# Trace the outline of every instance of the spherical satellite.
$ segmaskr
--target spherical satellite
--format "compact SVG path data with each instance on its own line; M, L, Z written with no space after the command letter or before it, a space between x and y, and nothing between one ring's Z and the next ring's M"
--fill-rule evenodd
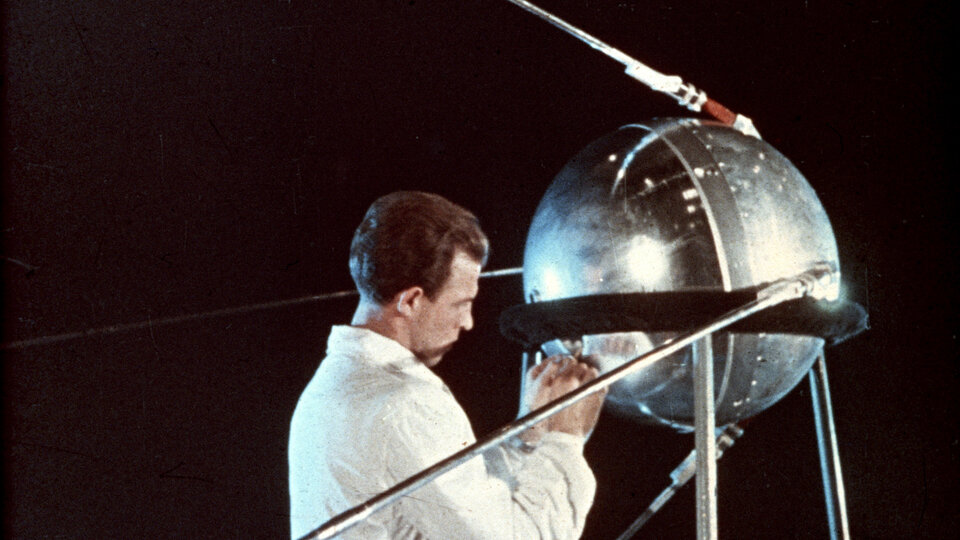
M725 293L745 290L795 275L824 262L839 270L837 248L829 220L813 189L792 163L769 144L722 124L691 119L670 119L626 126L595 141L573 158L553 181L539 205L528 234L523 265L524 295L528 303L600 296L615 304L619 295L645 293ZM824 345L822 337L792 333L724 333L712 335L717 425L722 425L755 415L778 401L804 377ZM643 421L666 424L684 430L693 425L693 357L689 347L637 371L609 388L608 407ZM559 345L592 356L604 373L678 335L673 331L627 331L608 333L585 333L576 340L545 342L545 350ZM667 315L673 309L668 299L657 308Z

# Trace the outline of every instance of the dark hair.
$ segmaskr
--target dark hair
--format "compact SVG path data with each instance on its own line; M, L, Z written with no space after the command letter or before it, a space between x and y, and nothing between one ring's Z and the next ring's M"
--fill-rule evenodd
M352 278L361 294L380 304L388 301L401 291L412 286L420 286L431 300L449 277L451 264L456 252L460 250L482 265L486 263L489 243L474 214L438 195L412 191L400 191L381 197L372 204L355 233L351 244L349 265Z

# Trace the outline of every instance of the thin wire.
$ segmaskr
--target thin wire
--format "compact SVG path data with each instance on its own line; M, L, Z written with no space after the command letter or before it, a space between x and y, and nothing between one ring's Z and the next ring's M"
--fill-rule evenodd
M114 325L8 342L0 344L0 350L18 350L89 337L109 335L138 330L227 316L236 315L271 309L290 307L298 305L357 296L357 290L342 291L246 305L195 313ZM480 278L492 278L522 274L522 268L518 267L481 272Z

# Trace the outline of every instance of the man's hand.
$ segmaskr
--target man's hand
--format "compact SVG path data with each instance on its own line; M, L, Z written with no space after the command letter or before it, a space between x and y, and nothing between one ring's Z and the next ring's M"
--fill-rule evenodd
M598 371L593 367L572 357L557 355L549 358L528 371L525 383L525 394L521 400L520 417L572 391L597 377ZM584 437L591 432L597 421L606 393L606 388L596 392L537 424L522 435L522 439L529 443L537 442L545 431L559 431Z

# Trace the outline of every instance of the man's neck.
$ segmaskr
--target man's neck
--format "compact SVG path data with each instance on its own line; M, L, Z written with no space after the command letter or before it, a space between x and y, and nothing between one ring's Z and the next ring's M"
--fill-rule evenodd
M361 299L351 321L351 326L362 328L378 333L399 343L405 347L410 348L409 337L402 319L399 315L391 312L389 307L380 305L368 300Z

